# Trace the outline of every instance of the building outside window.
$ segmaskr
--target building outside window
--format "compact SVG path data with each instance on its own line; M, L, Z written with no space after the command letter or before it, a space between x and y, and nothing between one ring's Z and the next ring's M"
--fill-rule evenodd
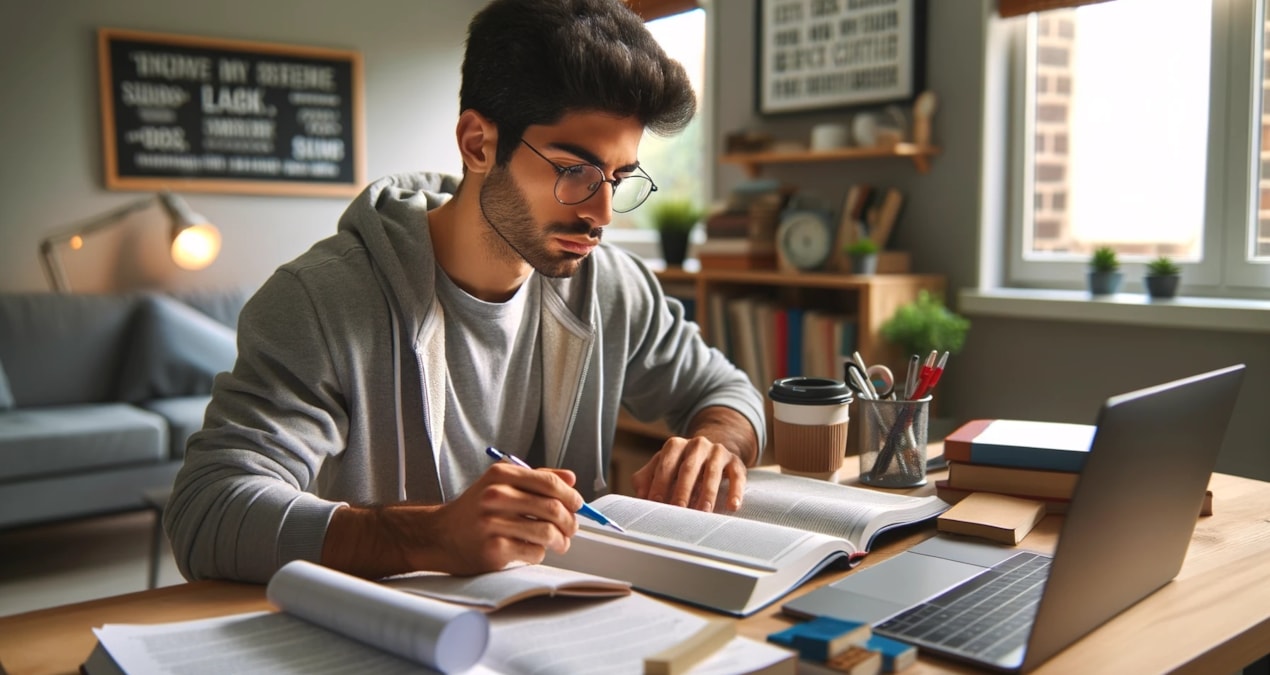
M1183 264L1186 293L1238 297L1269 297L1270 271L1270 122L1263 109L1267 29L1265 0L1118 0L1073 9L1035 13L1027 17L1019 57L1016 108L1024 121L1013 134L1015 166L1007 272L1011 286L1074 287L1081 283L1089 256L1097 246L1112 246L1127 265L1126 280L1139 281L1143 263L1163 254Z

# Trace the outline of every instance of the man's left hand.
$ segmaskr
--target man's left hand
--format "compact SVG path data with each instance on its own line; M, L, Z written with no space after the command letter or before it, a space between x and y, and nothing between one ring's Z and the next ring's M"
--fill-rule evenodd
M713 511L720 496L719 489L725 477L728 482L725 509L731 511L740 508L745 488L747 467L757 459L757 437L747 419L732 409L716 407L702 410L693 420L689 437L671 437L645 466L632 475L637 497L705 511Z

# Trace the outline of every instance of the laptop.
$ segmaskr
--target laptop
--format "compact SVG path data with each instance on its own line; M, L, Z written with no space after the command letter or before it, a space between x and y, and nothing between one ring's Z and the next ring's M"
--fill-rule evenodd
M803 618L826 616L872 624L875 633L914 644L928 652L1004 672L1028 671L1173 579L1181 568L1246 368L1237 365L1110 398L1101 406L1089 455L1074 492L1052 557L953 535L938 535L882 563L856 572L782 605L784 613Z

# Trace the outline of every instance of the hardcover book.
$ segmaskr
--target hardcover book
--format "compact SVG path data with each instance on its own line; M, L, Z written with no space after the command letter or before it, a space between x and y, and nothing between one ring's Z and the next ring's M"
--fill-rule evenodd
M1095 429L1094 425L997 419L982 419L968 422L947 436L944 442L944 455L949 461L1071 472L1079 472L1083 466L1093 439Z
M1080 474L1075 472L1043 470L949 461L948 486L955 489L990 492L1028 498L1059 499L1069 500L1074 491Z
M962 500L937 518L937 529L942 532L979 537L1011 545L1018 544L1046 514L1046 506L1043 502L986 492L976 492Z
M879 531L928 520L945 511L949 505L935 497L911 497L765 471L750 471L742 508L734 513L707 513L614 494L606 495L592 504L627 529L623 534L583 520L567 554L548 553L545 562L553 566L628 580L638 589L736 616L747 616L771 604L830 564L850 565L866 552Z

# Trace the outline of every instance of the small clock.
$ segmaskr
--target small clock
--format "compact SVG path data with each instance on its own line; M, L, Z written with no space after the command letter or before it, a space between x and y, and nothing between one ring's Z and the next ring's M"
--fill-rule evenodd
M834 238L834 232L829 212L814 210L794 210L786 212L777 231L777 250L782 262L789 267L801 271L809 271L821 268L831 257Z

